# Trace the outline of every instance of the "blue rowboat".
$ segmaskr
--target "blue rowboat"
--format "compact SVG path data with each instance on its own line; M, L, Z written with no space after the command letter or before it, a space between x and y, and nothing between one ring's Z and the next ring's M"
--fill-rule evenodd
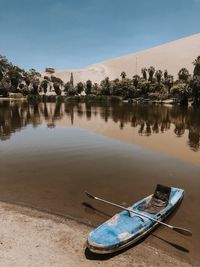
M151 195L139 201L130 207L128 208L140 214L141 215L137 215L129 211L125 210L115 215L110 219L95 229L90 233L88 237L87 244L89 250L95 253L102 254L112 253L120 250L131 245L139 240L152 231L159 223L148 218L141 216L143 215L159 221L163 221L174 209L181 201L184 194L184 190L177 188L172 187L168 187L161 185L157 185L155 192Z

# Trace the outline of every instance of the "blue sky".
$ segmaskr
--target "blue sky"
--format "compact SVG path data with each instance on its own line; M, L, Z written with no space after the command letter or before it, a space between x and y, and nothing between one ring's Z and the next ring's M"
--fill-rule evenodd
M47 66L52 66L58 69L73 68L80 68L101 61L158 45L170 41L200 32L200 0L87 0L0 0L0 54L5 55L12 62L26 69L34 68L40 71Z

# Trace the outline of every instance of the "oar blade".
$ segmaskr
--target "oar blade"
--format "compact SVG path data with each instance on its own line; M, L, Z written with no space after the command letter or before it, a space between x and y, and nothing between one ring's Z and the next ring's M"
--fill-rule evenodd
M192 236L192 232L190 230L178 227L173 226L173 230L177 232L186 236Z
M96 197L86 191L85 192L85 193L88 197L92 199L96 199Z

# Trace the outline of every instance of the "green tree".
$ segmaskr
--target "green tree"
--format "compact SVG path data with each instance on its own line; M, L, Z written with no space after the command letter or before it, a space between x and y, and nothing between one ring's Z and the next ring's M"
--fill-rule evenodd
M160 83L162 78L162 71L161 70L157 70L155 73L155 77L156 77L158 83Z
M153 80L153 77L155 72L155 68L152 66L150 66L148 70L149 76L149 80L152 84Z
M105 79L101 81L101 85L102 91L101 90L102 95L110 95L110 84L109 77L106 77Z
M178 101L181 101L187 104L187 101L189 93L189 89L188 84L183 81L176 81L171 89L171 93L174 98Z
M4 76L0 82L0 95L2 95L4 97L8 97L9 95L10 82L9 78L5 77Z
M28 88L31 83L31 79L28 75L24 78L25 84L26 82L26 84Z
M45 78L41 83L41 85L40 85L45 95L47 93L48 83L48 82Z
M7 71L7 75L10 79L11 83L11 91L16 92L17 90L17 88L19 84L22 79L22 70L19 68L15 66L12 66L8 72Z
M32 88L31 93L35 95L38 95L39 93L39 86L40 82L39 79L35 79L32 83Z
M130 96L129 88L133 86L133 81L131 79L125 78L121 80L120 79L119 84L120 90L118 90L118 95L123 97L125 99L129 98ZM131 90L132 92L132 89Z
M167 88L168 90L168 94L170 94L170 91L172 87L174 82L172 81L174 80L172 75L167 75L167 76L164 80L164 84Z
M86 86L85 91L86 95L92 94L91 93L92 87L92 83L91 80L87 80L86 82Z
M65 94L68 94L69 90L70 92L71 86L70 82L68 82L64 84L64 90Z
M164 70L164 79L167 79L168 77L168 71L166 70Z
M194 66L193 76L200 76L200 56L198 56L193 63L195 67Z
M37 78L41 77L41 74L34 69L33 68L29 70L29 74L33 77L36 78L37 76Z
M196 77L195 75L191 82L192 93L193 99L193 104L196 105L200 105L200 76L196 75Z
M13 68L13 65L9 62L8 61L6 57L2 55L0 55L0 69L3 74L3 75L9 71L12 66Z
M93 94L97 95L99 93L100 89L98 83L94 83L93 88L92 86L92 90Z
M0 83L2 88L4 88L9 89L11 85L11 83L9 77L3 77L3 78Z
M140 79L139 75L134 75L133 78L133 84L137 89L138 85Z
M142 76L143 74L143 79L146 80L147 80L147 69L146 68L142 68L141 70Z
M113 81L112 80L111 86L111 90L113 95L117 96L121 95L121 90L122 92L119 79L118 78L116 79Z
M0 82L3 78L3 73L0 68Z
M56 94L57 95L61 95L60 83L56 82L53 83L54 90Z
M77 88L76 89L78 94L81 94L84 90L84 84L81 82L80 81L77 85Z
M122 79L125 79L127 75L126 74L124 71L122 73L121 71L120 77L121 75Z
M52 75L51 77L51 81L54 83L58 83L60 86L64 84L63 83L62 79L59 78Z
M194 64L193 77L192 81L191 82L192 93L193 97L193 101L194 105L200 105L200 56L198 56L193 63Z
M143 79L139 81L137 89L138 89L138 94L142 96L146 96L150 91L150 82L146 80L143 80Z
M187 82L189 78L190 75L188 70L186 68L182 68L178 73L178 77L180 81L181 80L185 82Z

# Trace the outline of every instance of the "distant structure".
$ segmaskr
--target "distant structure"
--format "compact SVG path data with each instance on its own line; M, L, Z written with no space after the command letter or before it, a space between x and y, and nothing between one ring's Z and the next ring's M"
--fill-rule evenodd
M45 72L50 73L55 73L55 69L51 67L47 67L45 70Z

